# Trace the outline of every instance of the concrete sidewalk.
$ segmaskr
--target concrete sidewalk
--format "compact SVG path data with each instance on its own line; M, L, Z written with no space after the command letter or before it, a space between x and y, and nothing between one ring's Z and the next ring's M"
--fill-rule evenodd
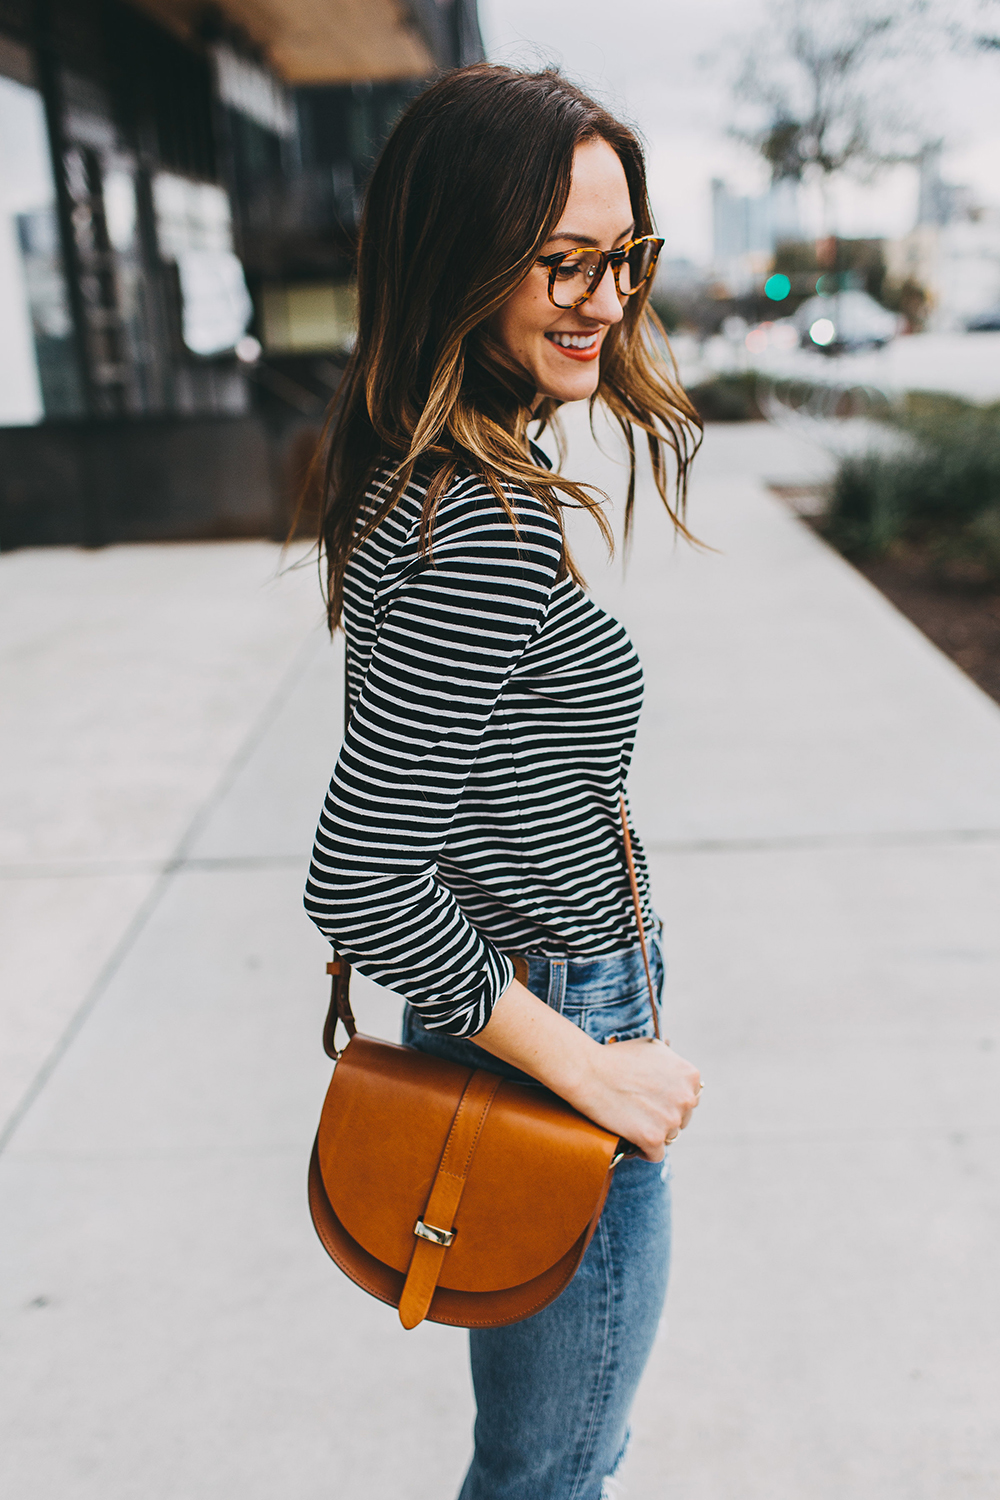
M647 706L631 787L668 930L670 1034L709 1080L698 1121L674 1152L678 1220L669 1313L639 1403L625 1485L632 1500L929 1500L994 1497L1000 1485L996 1286L1000 856L1000 712L871 589L762 491L760 478L806 479L824 460L769 428L713 429L697 468L692 522L716 553L675 548L646 491L629 572L605 567L592 534L581 530L578 547L597 595L629 625L647 667ZM335 1272L313 1237L304 1205L304 1167L329 1068L319 1047L326 948L300 910L302 874L338 731L337 653L324 643L308 569L261 591L277 560L271 548L242 545L0 557L5 601L33 654L14 722L29 748L7 792L22 838L4 854L20 895L4 935L4 1014L21 1018L2 1067L12 1131L0 1168L3 1234L0 1483L17 1500L322 1500L448 1500L469 1451L471 1406L461 1333L425 1325L412 1334ZM573 469L618 492L618 470L591 450L575 424ZM359 985L365 1029L394 1033L396 1001Z
M208 815L223 784L229 782L318 641L321 610L313 567L292 568L270 544L128 546L93 553L67 549L18 552L0 557L0 717L4 744L0 799L0 988L4 994L0 1078L0 1140L77 1017L116 961L124 934L156 901L160 879L187 850L196 821ZM329 758L332 722L319 754Z

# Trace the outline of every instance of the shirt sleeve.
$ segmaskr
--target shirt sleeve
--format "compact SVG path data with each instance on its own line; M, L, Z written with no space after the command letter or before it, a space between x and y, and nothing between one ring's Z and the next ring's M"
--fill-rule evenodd
M512 495L517 527L479 479L444 497L437 511L428 552L412 551L378 593L376 643L355 704L318 828L305 899L306 910L326 937L364 974L399 993L420 1011L425 1027L460 1036L474 1035L487 1024L494 1004L514 978L512 963L470 924L452 894L437 879L437 865L464 788L504 684L545 617L561 558L562 538L558 522L529 494Z

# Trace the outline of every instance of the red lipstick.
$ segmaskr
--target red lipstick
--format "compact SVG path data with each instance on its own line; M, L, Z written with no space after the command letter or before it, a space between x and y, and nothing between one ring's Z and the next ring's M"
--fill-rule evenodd
M560 353L579 362L589 362L599 357L601 346L601 338L597 338L592 348L583 349L568 347L558 344L553 338L546 336L549 343Z

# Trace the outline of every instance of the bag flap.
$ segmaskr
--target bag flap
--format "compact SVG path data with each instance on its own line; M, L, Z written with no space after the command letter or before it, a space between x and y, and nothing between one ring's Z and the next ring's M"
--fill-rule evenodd
M503 1080L486 1118L454 1224L455 1240L446 1254L439 1285L459 1291L491 1291L516 1286L541 1274L565 1255L587 1228L599 1201L618 1140L544 1089ZM320 1170L331 1206L348 1233L371 1255L404 1273L413 1254L415 1222L422 1217L457 1106L472 1070L420 1052L358 1035L352 1039L338 1063L323 1108L318 1137Z

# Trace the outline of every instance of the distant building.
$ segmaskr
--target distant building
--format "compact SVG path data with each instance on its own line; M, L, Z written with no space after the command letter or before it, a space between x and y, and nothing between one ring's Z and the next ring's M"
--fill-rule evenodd
M338 379L339 361L352 336L351 260L360 198L375 157L397 114L436 71L483 56L474 0L366 0L362 8L348 0L270 0L263 6L236 0L0 0L0 458L0 546L281 532L295 480L297 434L315 428Z
M767 267L776 248L781 243L801 239L801 230L797 183L788 178L771 184L766 193L756 196L733 195L724 181L715 178L712 184L713 264L715 275L737 296L749 290Z
M944 182L941 173L941 146L930 146L921 154L917 223L907 236L886 242L885 253L888 275L898 284L910 279L926 289L932 301L928 327L943 331L962 329L968 319L1000 305L1000 205L982 205L967 187Z

